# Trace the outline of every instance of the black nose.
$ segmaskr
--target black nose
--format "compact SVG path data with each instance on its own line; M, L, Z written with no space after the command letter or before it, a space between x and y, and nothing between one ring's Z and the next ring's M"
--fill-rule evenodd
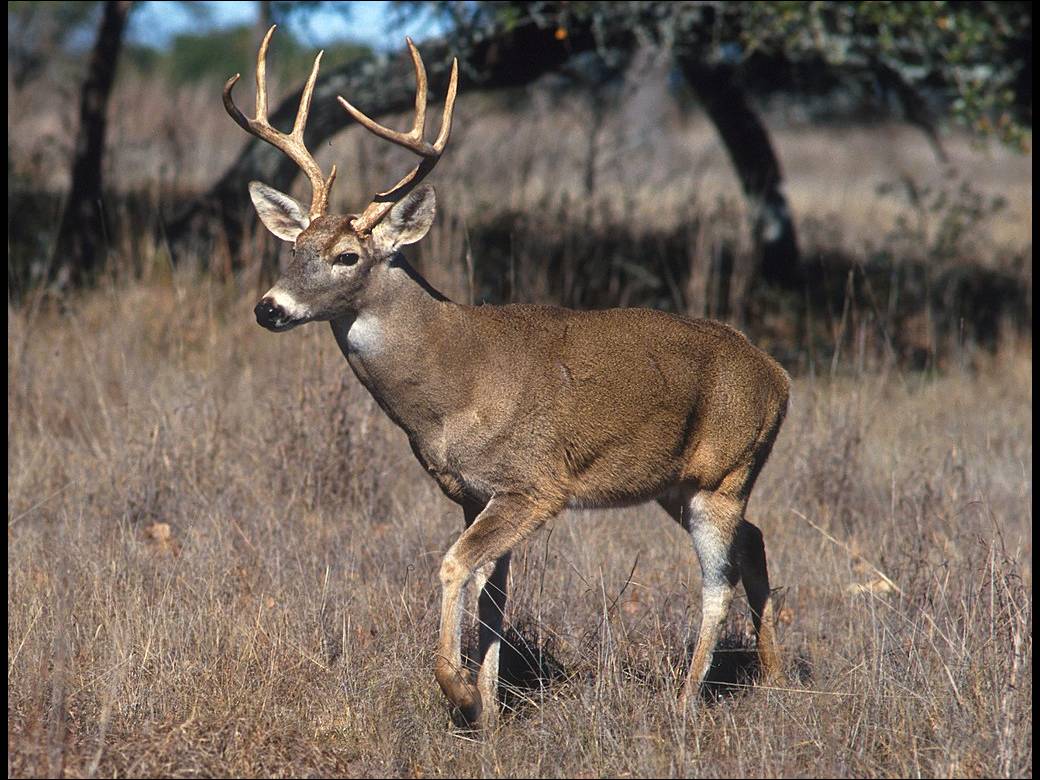
M285 312L273 302L271 298L265 296L256 306L254 311L258 324L266 328L271 328L276 327L279 322L285 319Z

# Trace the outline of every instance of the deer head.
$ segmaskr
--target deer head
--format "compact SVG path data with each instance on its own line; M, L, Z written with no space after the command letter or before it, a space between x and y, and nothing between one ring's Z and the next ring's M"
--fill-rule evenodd
M284 331L309 321L334 319L354 313L374 269L390 261L401 246L419 241L427 233L435 214L435 193L430 185L419 185L439 160L449 138L458 79L458 62L454 60L439 134L432 144L424 139L427 98L427 79L424 64L411 39L406 39L416 73L415 117L411 131L398 132L376 123L340 96L337 100L350 115L375 135L415 152L421 161L392 188L378 194L360 214L328 215L329 197L336 174L335 165L326 179L303 139L322 53L318 53L303 92L292 131L288 135L273 128L267 119L266 54L276 26L270 27L258 51L256 74L257 87L255 119L245 117L235 104L230 93L240 77L237 73L224 86L223 99L227 112L244 130L283 151L307 176L313 193L309 209L288 195L258 181L249 183L250 196L262 222L275 236L292 245L292 257L286 272L254 308L258 324L273 331Z

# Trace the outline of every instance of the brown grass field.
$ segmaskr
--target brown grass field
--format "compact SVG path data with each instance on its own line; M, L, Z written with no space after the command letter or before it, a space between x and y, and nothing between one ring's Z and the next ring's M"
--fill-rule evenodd
M788 683L756 687L740 598L715 661L715 684L695 710L678 712L675 697L699 617L699 571L689 538L656 506L565 514L537 534L514 558L502 695L509 708L497 731L482 737L455 729L431 671L439 607L438 560L461 529L461 515L414 461L405 439L355 380L323 324L275 337L255 325L256 273L220 280L186 268L171 271L159 253L137 273L114 272L97 290L56 301L31 296L8 307L8 776L837 776L1032 777L1032 357L1030 336L1008 330L993 353L969 347L926 373L857 359L855 350L796 372L788 418L751 500L750 517L764 531L773 584L782 603L780 634ZM791 125L776 132L802 234L810 245L834 234L851 252L893 227L894 205L874 192L878 181L931 175L934 165L920 136L895 127L811 130ZM556 191L582 179L582 116L554 120L534 102L532 119L481 113L477 101L460 104L459 124L483 123L459 134L457 154L434 178L446 210L474 223L491 208L535 209ZM680 220L694 192L702 205L734 197L724 156L703 120L672 118L665 137L640 140L658 157L626 156L627 123L612 114L595 211L607 214L623 200L647 219ZM984 191L1005 193L1012 205L971 243L978 265L996 265L1009 245L1031 257L1031 161L953 138L949 149L962 174ZM204 115L208 157L182 169L171 151L157 155L182 173L162 185L198 189L242 143L217 104L186 92L167 113ZM441 218L414 257L433 282L453 296L467 296L463 228ZM8 114L15 159L33 159L31 136L48 122L29 98L18 118ZM125 144L112 167L130 171L148 133L145 109L111 129ZM537 298L536 259L518 252L515 266ZM394 159L369 162L366 175L379 182ZM368 181L343 185L338 197L356 199ZM347 133L333 149L349 158ZM552 128L561 146L542 149ZM500 142L521 132L505 156ZM134 83L115 98L132 101Z

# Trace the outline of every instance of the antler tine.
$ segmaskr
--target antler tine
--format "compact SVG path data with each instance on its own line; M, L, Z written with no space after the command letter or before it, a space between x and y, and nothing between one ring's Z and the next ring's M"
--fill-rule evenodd
M268 123L267 110L266 66L266 59L269 47L276 25L272 25L266 33L258 51L255 77L256 81L256 119L266 124Z
M423 140L425 133L425 124L428 92L427 75L420 53L410 37L406 37L406 42L415 67L417 85L415 103L415 118L412 133L417 140Z
M458 78L458 59L453 57L452 69L442 117L441 127L437 138L434 144L434 148L438 154L442 153L447 143L451 131L454 106L457 94Z
M411 130L405 133L393 130L374 121L343 98L337 97L341 104L350 114L357 121L370 131L382 138L426 156L433 153L433 147L424 141L425 119L428 92L426 71L420 54L410 38L405 38L415 67L417 85L415 101L415 118Z
M451 129L455 100L457 95L458 61L454 59L439 133L435 142L431 144L425 140L425 121L428 91L426 70L418 50L410 38L405 38L415 67L416 81L415 117L411 130L405 133L388 128L372 120L342 97L338 97L339 102L350 115L363 126L377 136L415 152L423 158L411 171L389 190L377 194L376 198L352 224L357 233L367 233L387 214L396 202L419 183L435 166L447 143Z
M336 175L336 166L332 167L329 177L325 180L319 165L304 144L303 136L311 105L314 88L323 52L318 52L303 91L292 132L288 134L282 133L269 124L267 113L266 58L270 42L277 25L272 25L266 34L258 51L256 71L256 118L248 119L236 106L232 97L232 89L241 76L237 74L226 82L223 92L223 100L225 108L234 121L249 133L269 143L279 149L301 168L310 181L312 192L310 215L312 219L324 214L327 208L329 195Z

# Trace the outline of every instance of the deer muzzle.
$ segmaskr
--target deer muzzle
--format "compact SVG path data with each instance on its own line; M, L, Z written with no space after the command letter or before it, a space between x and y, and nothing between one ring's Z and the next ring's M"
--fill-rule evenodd
M267 329L275 332L287 330L298 324L302 321L291 315L269 296L264 298L256 305L254 312L258 324Z

